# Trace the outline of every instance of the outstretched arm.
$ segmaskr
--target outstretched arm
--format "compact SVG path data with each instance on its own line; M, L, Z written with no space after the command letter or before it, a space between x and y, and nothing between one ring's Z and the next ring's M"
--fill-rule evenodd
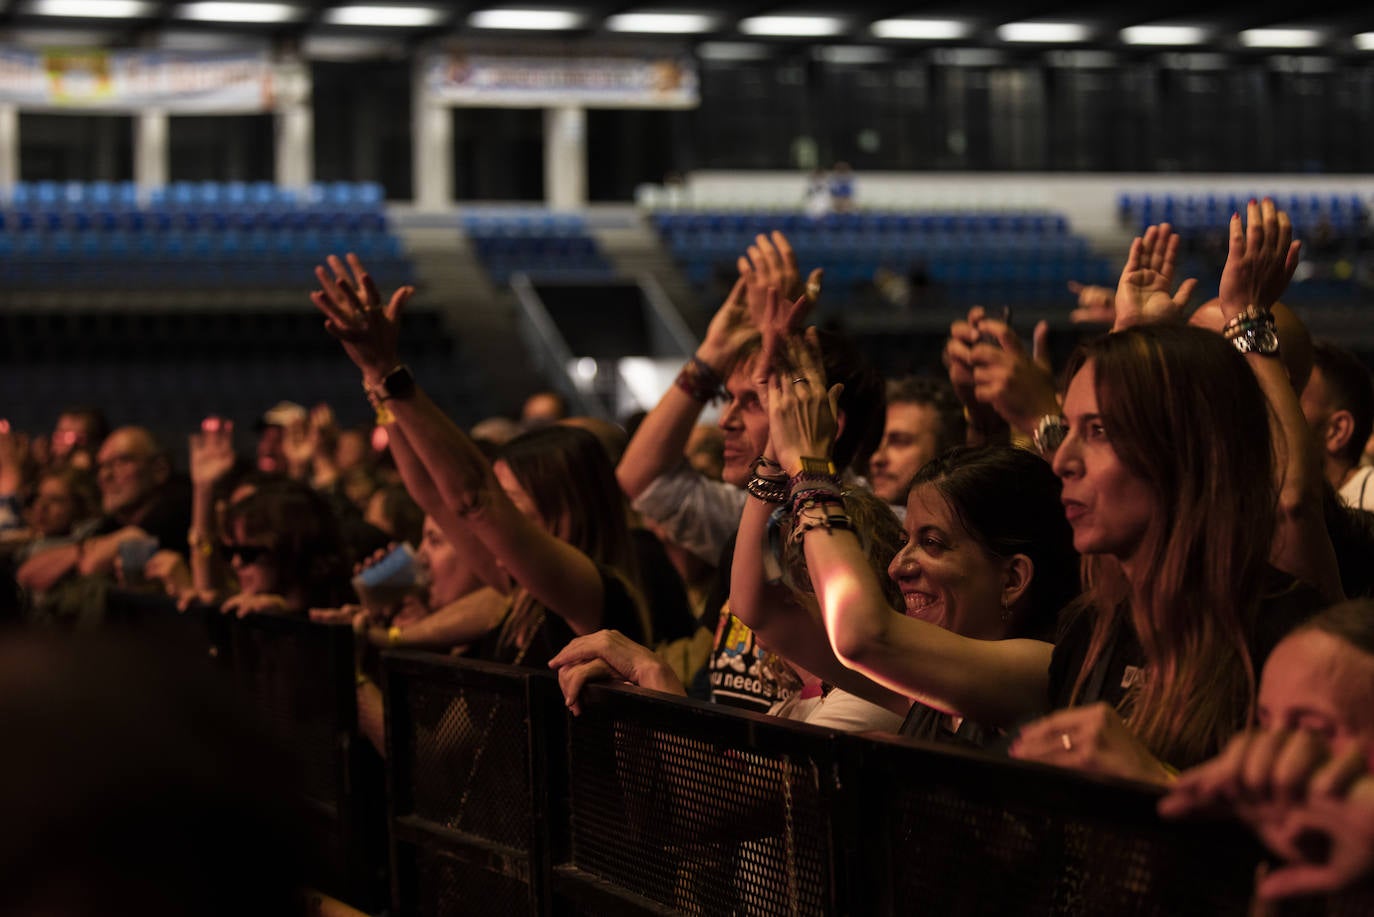
M386 425L389 447L407 491L415 501L428 515L432 516L444 535L478 575L484 584L502 592L509 591L509 578L503 573L488 549L451 509L442 498L427 469L412 446L402 426L392 418Z
M1324 521L1321 464L1316 442L1284 365L1277 357L1252 350L1245 356L1270 406L1275 453L1279 458L1278 498L1279 522L1271 555L1272 564L1318 588L1329 602L1344 598L1333 546ZM1271 308L1286 287L1298 263L1300 243L1292 239L1292 228L1287 214L1277 209L1270 198L1261 203L1251 200L1244 224L1238 214L1233 216L1229 227L1230 247L1219 290L1221 312L1228 323L1244 321L1248 317L1272 321Z
M432 479L444 505L469 526L471 531L520 585L545 606L562 617L576 634L588 633L600 627L604 592L600 573L592 560L524 515L501 487L489 463L467 436L416 386L411 393L384 402ZM330 271L318 266L315 273L323 289L312 294L312 300L327 319L326 325L361 371L365 387L374 392L392 370L398 367L397 336L399 314L414 290L406 286L395 292L385 308L375 285L356 257L350 254L348 268L336 256L329 259Z
M681 462L689 436L713 390L721 385L733 370L741 351L757 333L766 289L776 288L796 298L803 292L795 254L781 231L758 236L746 254L737 259L740 277L708 327L707 333L690 364L683 369L682 383L671 386L655 408L646 417L631 440L616 472L620 485L630 499L637 499L653 481ZM818 290L819 272L813 272L804 292L811 301Z
M840 661L883 686L906 697L995 726L1006 726L1045 708L1051 645L1033 640L980 640L963 637L936 625L903 615L890 607L855 533L839 525L822 523L799 528L807 562L832 649ZM769 393L770 437L784 471L793 476L801 469L801 456L828 449L834 434L837 389L828 389L814 336L809 337L808 346L794 349L795 382L774 381Z

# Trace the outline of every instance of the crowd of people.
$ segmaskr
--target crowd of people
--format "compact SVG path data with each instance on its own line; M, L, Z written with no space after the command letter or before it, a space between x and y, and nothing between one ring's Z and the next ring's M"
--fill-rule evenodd
M45 437L0 427L0 535L31 627L63 630L90 625L106 588L143 589L239 615L294 615L356 629L360 729L385 754L376 649L419 648L491 662L553 669L575 715L587 682L610 680L843 730L889 732L1162 787L1166 816L1220 811L1245 821L1284 863L1258 886L1263 896L1334 890L1374 877L1374 678L1374 490L1366 454L1374 424L1374 381L1358 358L1334 343L1314 342L1281 299L1300 257L1287 216L1266 199L1233 216L1218 297L1190 310L1196 280L1176 278L1179 240L1166 223L1134 240L1116 289L1077 286L1074 319L1092 331L1060 370L1049 365L1046 327L1035 328L1029 349L1009 323L978 307L951 325L941 372L886 381L843 333L805 327L825 280L819 268L804 276L784 235L759 236L737 262L738 279L672 386L632 429L574 416L552 391L531 396L520 421L493 419L464 431L430 400L396 348L410 287L385 296L355 256L318 267L312 301L357 371L376 414L375 428L340 430L328 408L281 403L262 415L252 461L236 455L233 424L211 417L189 439L186 468L144 427L108 428L98 410L71 408ZM723 404L716 428L699 422L714 401Z

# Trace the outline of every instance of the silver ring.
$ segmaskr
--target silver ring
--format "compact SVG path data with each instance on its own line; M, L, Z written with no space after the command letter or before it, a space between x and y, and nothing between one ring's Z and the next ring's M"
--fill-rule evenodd
M809 384L809 380L803 377L799 377L793 380L792 381L794 385L799 383L804 384Z
M1066 751L1073 751L1073 744L1070 736L1066 731L1060 734L1061 743Z

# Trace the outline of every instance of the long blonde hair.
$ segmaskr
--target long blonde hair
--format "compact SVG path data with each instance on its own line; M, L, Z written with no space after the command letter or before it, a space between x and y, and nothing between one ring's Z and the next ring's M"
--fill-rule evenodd
M1133 565L1134 581L1129 581L1118 558L1104 554L1084 556L1084 601L1094 615L1089 651L1072 691L1075 703L1120 623L1132 627L1143 652L1147 674L1129 688L1120 709L1139 738L1163 761L1186 766L1218 752L1227 738L1253 718L1256 684L1255 669L1249 650L1275 528L1276 492L1268 405L1245 359L1216 333L1190 327L1154 325L1109 335L1080 349L1069 369L1070 377L1091 360L1100 415L1117 456L1153 493L1154 513Z

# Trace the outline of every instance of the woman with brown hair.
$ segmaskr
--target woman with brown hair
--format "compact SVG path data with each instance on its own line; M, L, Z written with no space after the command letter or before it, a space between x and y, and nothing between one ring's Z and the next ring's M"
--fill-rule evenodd
M1322 517L1313 464L1303 451L1298 400L1278 359L1268 309L1291 275L1296 253L1269 209L1250 213L1251 238L1233 221L1232 251L1221 286L1226 335L1176 324L1121 321L1149 314L1173 283L1165 251L1142 257L1142 242L1134 245L1118 294L1118 331L1082 348L1073 363L1063 409L1067 422L1052 460L1075 547L1085 558L1084 594L1062 618L1057 646L1024 640L973 640L921 621L909 620L896 627L850 596L843 575L824 576L827 557L846 535L833 507L818 505L803 536L831 642L840 660L889 687L915 691L928 703L1003 729L1050 709L1059 711L1022 728L1010 751L1014 756L1157 783L1215 753L1254 717L1256 672L1278 639L1322 605L1322 594L1296 577L1332 590L1331 543L1311 524ZM824 377L810 361L774 391L799 417L803 449L832 423ZM920 683L895 684L888 668L898 658ZM802 471L804 451L781 460L790 475Z
M482 659L542 667L572 637L610 626L642 641L650 637L626 530L627 513L607 455L593 435L565 427L539 431L507 444L505 455L490 463L474 443L429 399L397 355L398 317L414 288L402 287L386 303L355 255L346 263L334 256L315 272L322 288L311 298L363 376L364 388L391 434L398 461L423 470L427 493L416 498L452 538L474 542L516 585L507 598L482 589L472 597L474 607L454 610L448 621L432 615L420 624L429 630L445 624L447 645L477 643L468 653ZM392 630L395 645L412 645L420 635Z

